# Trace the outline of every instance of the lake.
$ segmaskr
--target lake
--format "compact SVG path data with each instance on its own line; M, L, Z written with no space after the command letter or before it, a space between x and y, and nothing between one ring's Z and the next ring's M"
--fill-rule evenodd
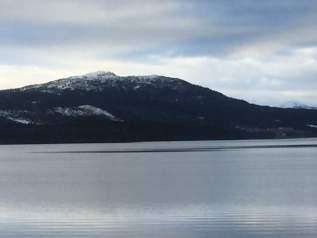
M287 140L172 142L117 144L28 145L0 146L0 237L62 237L86 237L185 238L264 237L295 238L317 237L317 139Z

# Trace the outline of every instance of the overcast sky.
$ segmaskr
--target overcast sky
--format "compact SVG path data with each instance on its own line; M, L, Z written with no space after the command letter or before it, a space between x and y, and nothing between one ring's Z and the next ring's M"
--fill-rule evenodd
M178 77L222 92L231 96L262 104L279 105L289 101L297 101L317 105L317 0L88 0L0 0L0 88L9 88L48 81L67 76L78 75L100 70L111 71L119 75L132 75L157 74Z

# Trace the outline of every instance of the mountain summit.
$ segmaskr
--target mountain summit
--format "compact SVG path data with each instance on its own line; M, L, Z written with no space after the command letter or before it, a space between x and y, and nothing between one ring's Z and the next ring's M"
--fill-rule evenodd
M58 93L62 90L68 90L73 91L77 90L86 91L101 91L107 88L124 88L128 90L132 88L135 89L148 86L157 87L177 87L186 84L186 82L182 80L174 78L167 77L155 75L145 76L119 76L111 72L101 71L90 73L84 75L65 78L50 82L42 84L28 86L20 89L22 91L39 90L43 92L50 93Z
M105 77L117 77L117 75L112 72L108 71L95 71L97 72L93 72L85 74L84 76L90 78ZM79 77L81 76L76 76Z
M317 136L317 110L281 108L268 107L251 104L241 100L231 98L213 90L189 83L180 79L156 75L152 76L119 76L110 72L100 71L79 76L73 76L42 84L34 85L16 89L0 91L0 143L46 143L79 142L110 142L169 140L241 139L254 138L281 138Z

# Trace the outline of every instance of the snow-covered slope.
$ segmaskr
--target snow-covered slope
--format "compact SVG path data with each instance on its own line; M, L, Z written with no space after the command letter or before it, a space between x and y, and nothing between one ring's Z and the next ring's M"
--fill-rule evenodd
M58 107L53 109L52 112L60 114L64 116L71 117L75 117L94 116L102 116L107 118L113 121L123 121L107 111L97 107L90 105L79 105L81 106L73 107Z
M30 124L38 124L38 122L34 121L32 118L32 113L28 112L30 111L20 110L0 110L0 118L9 120L10 121L21 124L29 125Z
M90 73L84 75L78 76L74 76L57 80L42 84L28 86L18 89L21 91L35 90L39 90L42 92L53 93L58 92L62 90L68 90L72 91L76 90L89 91L101 91L105 88L115 87L119 87L125 89L131 89L137 90L141 88L146 86L150 86L159 88L163 88L168 87L174 89L180 89L189 83L179 79L155 75L145 76L119 76L111 72L101 71L96 72Z
M41 112L32 111L28 110L0 110L0 119L3 119L20 124L29 125L33 124L34 125L39 125L47 123L42 119L51 115L58 115L66 117L74 117L72 118L81 117L92 117L96 116L99 117L103 117L104 119L116 122L123 122L123 120L117 117L111 113L103 109L90 105L79 105L81 106L65 107L61 106L52 108Z

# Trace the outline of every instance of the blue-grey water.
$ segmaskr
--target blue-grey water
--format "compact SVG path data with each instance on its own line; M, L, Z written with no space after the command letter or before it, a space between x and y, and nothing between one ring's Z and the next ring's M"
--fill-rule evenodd
M303 139L298 140L231 141L175 142L117 144L41 145L0 146L0 237L62 237L91 237L180 238L213 237L220 238L277 237L281 238L300 237L317 237L317 139Z

